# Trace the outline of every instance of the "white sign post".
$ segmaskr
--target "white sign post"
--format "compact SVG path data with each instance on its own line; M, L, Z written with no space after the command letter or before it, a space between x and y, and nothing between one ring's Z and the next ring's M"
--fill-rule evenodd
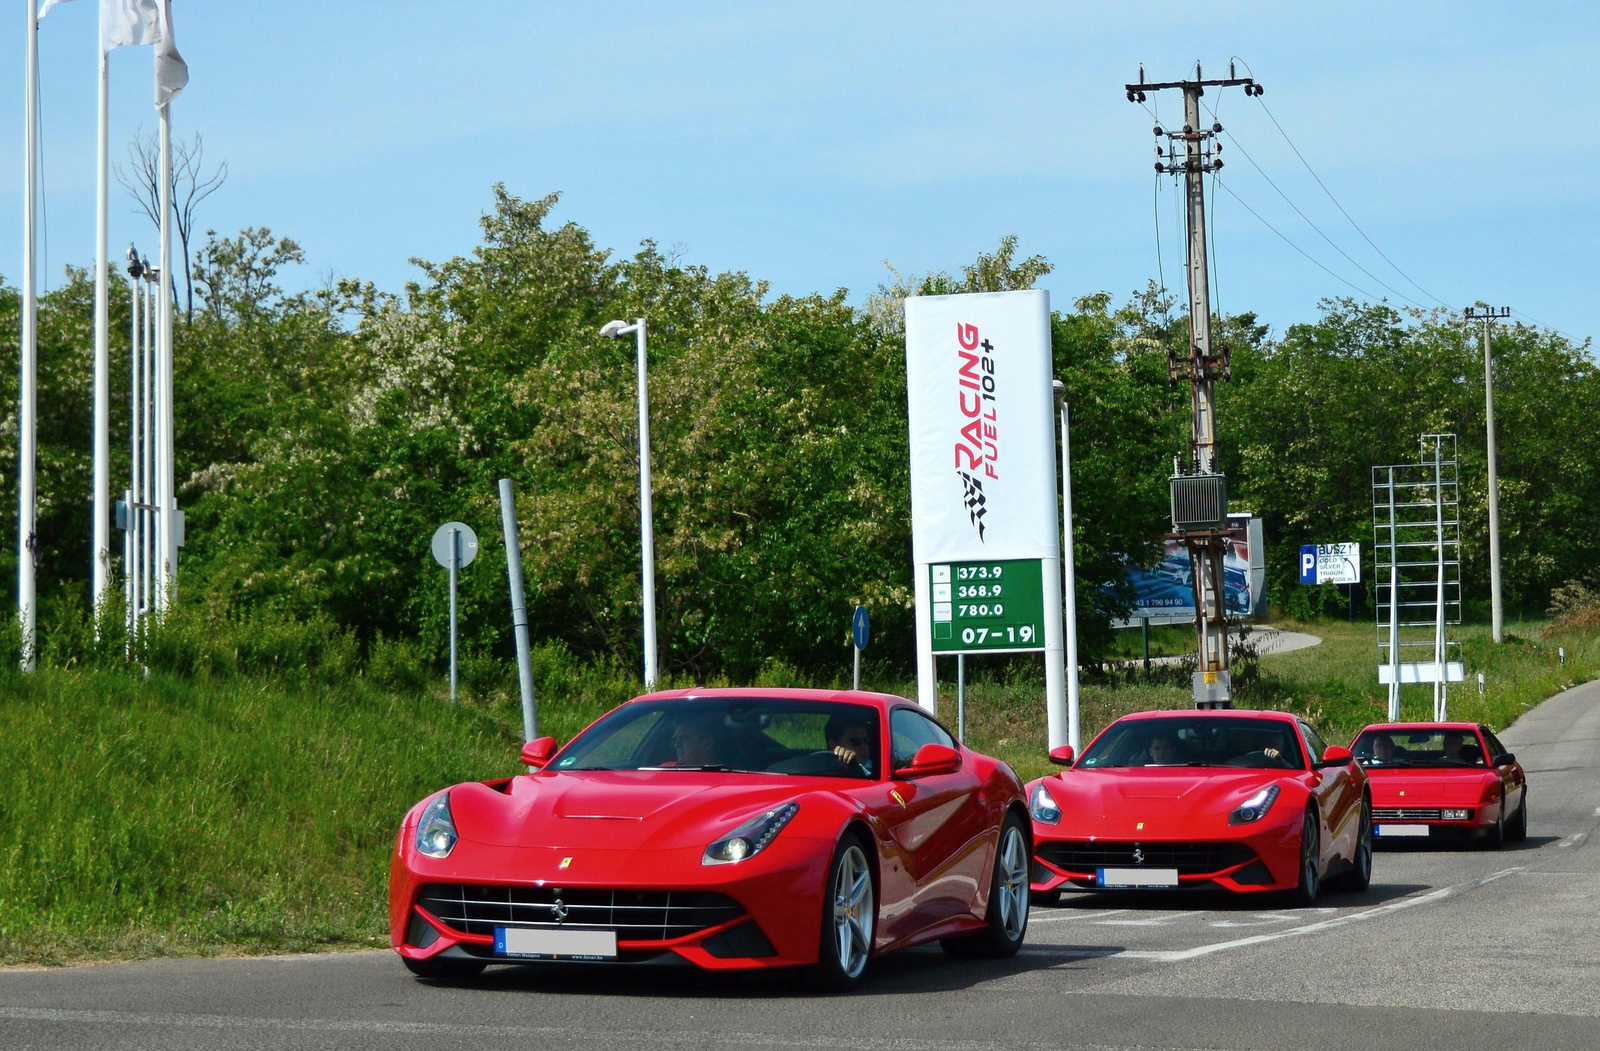
M451 521L438 528L431 539L431 552L436 561L448 570L449 590L450 676L450 703L456 705L458 698L457 574L459 570L471 564L477 555L479 543L475 532L464 523Z
M1056 482L1049 293L1032 291L915 297L905 300L908 398L919 705L936 714L935 619L940 625L939 652L1045 651L1047 717L1051 748L1067 743L1062 630L1062 584ZM1040 579L1027 581L1026 593L1043 599L1040 631L1010 624L1006 612L1012 581L1019 570ZM971 576L966 585L952 578L950 595L940 595L937 618L930 569L950 566ZM963 569L962 563L1005 564L1004 571Z

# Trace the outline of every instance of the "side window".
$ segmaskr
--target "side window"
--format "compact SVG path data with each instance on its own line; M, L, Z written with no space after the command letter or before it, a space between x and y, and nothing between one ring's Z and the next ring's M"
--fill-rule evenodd
M919 711L905 708L895 708L891 717L893 767L899 769L910 765L916 753L924 744L935 743L955 748L955 742L941 727Z
M1487 757L1491 760L1499 755L1504 754L1510 751L1487 727L1479 726L1491 754Z
M1299 724L1307 745L1312 754L1311 758L1313 765L1321 761L1328 747L1321 737L1306 723L1302 721Z

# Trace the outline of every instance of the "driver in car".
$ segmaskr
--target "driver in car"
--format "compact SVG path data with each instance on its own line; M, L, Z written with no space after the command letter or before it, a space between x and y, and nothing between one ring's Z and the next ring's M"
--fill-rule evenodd
M717 757L720 719L707 715L694 715L679 720L672 735L678 767L699 767L720 765Z
M1174 736L1167 734L1161 734L1152 738L1148 746L1149 765L1171 765L1178 762L1178 743Z
M1396 757L1396 746L1392 738L1385 734L1377 734L1372 741L1372 757L1375 762L1381 764L1390 764L1394 762Z
M869 777L873 776L873 724L871 719L858 717L851 713L840 713L830 716L824 728L825 744L838 761L848 769L854 768Z
M1462 732L1450 731L1443 734L1442 741L1442 758L1447 761L1458 762L1467 762L1466 757L1462 754L1464 739Z

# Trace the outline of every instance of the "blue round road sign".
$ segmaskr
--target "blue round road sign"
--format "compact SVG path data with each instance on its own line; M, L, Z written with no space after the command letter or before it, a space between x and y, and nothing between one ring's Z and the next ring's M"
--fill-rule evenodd
M862 651L867 647L870 631L870 620L866 606L858 605L855 609L853 617L852 627L855 648Z

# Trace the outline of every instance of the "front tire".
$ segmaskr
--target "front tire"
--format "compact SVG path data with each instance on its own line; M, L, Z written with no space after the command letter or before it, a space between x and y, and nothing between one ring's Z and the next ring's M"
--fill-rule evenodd
M1021 820L1014 814L1008 814L1002 825L996 849L984 929L974 934L941 940L941 946L950 954L991 958L1010 958L1018 952L1025 938L1029 912L1031 855Z
M1524 785L1521 799L1517 813L1507 831L1508 840L1514 842L1521 842L1526 840L1528 828L1527 799L1527 790Z
M1299 881L1295 890L1289 893L1292 907L1307 908L1315 904L1320 891L1321 878L1320 865L1320 822L1315 811L1308 808L1303 821L1300 854Z
M486 963L436 957L421 959L401 958L404 965L412 974L422 978L441 980L464 980L477 976L485 969Z
M872 949L876 918L875 894L870 867L860 839L852 835L841 840L834 853L824 888L818 962L812 970L813 985L830 990L844 990L858 984L864 974Z
M1373 827L1370 798L1363 797L1361 808L1360 827L1356 849L1351 868L1341 875L1339 882L1340 888L1348 891L1363 892L1367 890L1370 884L1373 858Z
M1487 833L1483 845L1485 850L1494 851L1502 850L1506 837L1506 826L1505 803L1502 797L1496 823Z

